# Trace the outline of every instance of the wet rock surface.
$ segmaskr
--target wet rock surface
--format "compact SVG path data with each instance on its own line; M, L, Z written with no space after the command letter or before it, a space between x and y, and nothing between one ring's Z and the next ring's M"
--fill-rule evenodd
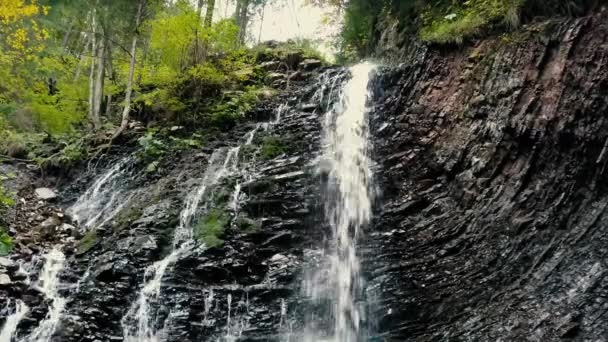
M104 203L95 207L104 217L96 219L96 212L78 211L81 221L47 201L37 200L38 209L18 205L16 223L28 222L16 235L25 238L31 235L24 230L36 226L31 253L20 246L14 254L16 260L29 253L31 259L23 259L35 283L42 265L40 257L51 245L62 245L67 257L67 266L60 274L60 294L67 300L60 324L53 337L53 341L104 341L123 340L124 318L132 303L136 301L145 280L150 278L145 269L171 252L173 236L185 199L201 182L213 151L242 145L239 168L244 168L226 177L213 190L208 205L231 215L220 245L212 248L195 247L172 265L162 280L160 295L151 303L155 328L168 341L190 341L213 340L232 335L253 340L279 340L288 331L286 311L298 298L303 247L312 244L323 232L320 218L309 214L318 211L318 179L311 167L320 145L321 113L310 106L307 111L300 110L299 103L315 94L321 66L311 61L298 79L292 79L288 88L279 97L250 114L253 121L206 141L204 149L187 151L162 161L156 174L146 174L144 165L126 155L108 157L98 162L79 180L66 187L53 201L67 208L86 199L85 190L96 186L95 182L106 175L111 179L96 191L100 194L108 189ZM8 272L0 271L10 289L5 294L0 283L0 297L23 300L32 311L18 327L17 336L27 336L45 316L50 304L41 294L30 295L32 287L25 280L14 282L18 270L13 267ZM263 158L261 150L267 136L279 136L285 145L277 156ZM235 209L231 200L237 182L242 184L242 194ZM0 324L15 307L14 303L0 311ZM251 145L246 146L244 141L251 132L256 132ZM113 204L118 210L105 210L114 197L120 200ZM37 192L32 187L27 193L35 198ZM85 224L95 218L95 225L90 228ZM295 67L299 57L294 55Z
M384 52L400 55L402 66L382 69L375 85L376 107L372 114L376 161L380 164L376 174L383 197L378 205L375 223L362 247L369 286L379 289L380 302L375 313L380 318L379 329L388 341L453 341L556 341L560 340L603 341L607 337L606 294L608 287L606 256L607 222L606 143L608 128L606 121L608 73L603 62L608 59L608 30L606 14L591 17L537 24L505 38L480 42L477 46L448 54L418 46Z

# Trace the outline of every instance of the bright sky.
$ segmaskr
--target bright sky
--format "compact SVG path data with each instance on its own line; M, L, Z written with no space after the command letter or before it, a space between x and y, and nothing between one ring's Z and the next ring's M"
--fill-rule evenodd
M281 41L285 41L289 39L299 38L317 40L328 42L331 36L336 33L337 29L322 23L328 11L314 6L307 6L304 4L305 0L279 0L280 5L270 6L266 7L264 13L264 21L261 20L261 13L257 13L250 24L249 33L252 37L255 44L261 36L261 41L274 40ZM218 6L218 11L221 17L227 17L233 14L235 6L232 0L220 0ZM332 54L332 49L328 46L318 46L323 53Z

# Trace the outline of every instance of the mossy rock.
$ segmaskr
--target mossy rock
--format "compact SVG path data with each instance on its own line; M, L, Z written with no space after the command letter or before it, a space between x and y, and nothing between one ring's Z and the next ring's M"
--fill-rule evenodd
M229 222L229 216L225 211L218 209L211 209L208 213L203 216L194 227L194 233L197 240L205 244L206 247L211 248L220 246L225 242L222 240L226 227Z
M243 215L239 215L235 220L235 225L238 230L243 233L249 233L247 234L258 232L261 228L261 224L258 220L254 220Z
M279 136L275 135L270 135L263 138L261 147L260 152L260 156L262 160L270 160L275 158L286 152L287 148L286 144L283 139Z
M99 242L97 232L96 230L90 230L90 231L86 233L84 237L78 242L76 249L76 253L77 255L81 255L86 253L92 249Z
M13 242L11 237L6 233L2 227L0 227L0 256L5 256L9 255L12 251L13 247Z
M229 202L231 198L232 192L229 188L232 189L234 188L234 184L226 184L225 186L217 187L215 189L213 196L213 203L217 206L219 207L225 205Z
M246 145L242 146L239 155L239 161L242 162L246 162L252 160L253 157L257 151L258 147L258 146L252 144L250 145Z

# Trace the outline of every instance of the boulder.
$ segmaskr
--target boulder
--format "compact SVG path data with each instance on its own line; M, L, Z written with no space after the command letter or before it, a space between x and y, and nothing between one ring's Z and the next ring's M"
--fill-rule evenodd
M299 64L299 68L302 70L308 71L316 69L322 66L322 62L320 60L314 59L306 59Z
M258 66L262 69L266 71L275 71L279 69L280 69L281 63L278 61L269 61L262 63Z

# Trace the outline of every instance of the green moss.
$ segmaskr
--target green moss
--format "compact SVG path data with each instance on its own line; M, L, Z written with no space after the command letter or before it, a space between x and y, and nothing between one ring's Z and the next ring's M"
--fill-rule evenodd
M447 43L461 43L466 39L478 35L484 30L490 29L492 25L497 23L504 24L511 26L517 26L519 22L519 12L524 3L524 0L469 0L462 3L442 2L427 6L421 13L421 18L423 23L420 29L420 35L421 39L428 42L444 44Z
M308 58L317 59L325 62L325 57L318 49L320 42L315 41L308 39L296 39L281 44L276 47L271 48L264 44L256 46L253 50L256 56L256 60L259 62L274 60L287 60L290 56L299 55L304 59Z
M246 145L242 146L239 155L240 162L245 162L251 160L257 150L257 146L256 146L252 144L250 145Z
M243 232L244 233L254 233L260 230L261 226L259 222L255 220L248 218L244 216L238 216L235 221L235 224L239 231Z
M6 256L10 254L13 248L13 242L11 237L5 232L4 228L0 227L0 256Z
M221 129L231 129L236 123L244 118L246 113L250 112L253 109L260 103L261 99L265 93L264 89L261 89L255 86L248 86L242 91L228 92L224 93L225 98L211 107L211 111L210 120L212 125Z
M90 231L86 233L84 237L78 242L77 246L76 253L80 255L85 253L92 249L97 243L98 241L97 231L95 230L90 230Z
M113 232L117 232L121 231L130 227L131 223L137 220L142 216L143 210L140 206L146 205L147 201L142 201L137 204L139 206L131 206L122 210L117 216L115 220L117 222L113 228Z
M204 216L199 220L194 229L196 238L201 242L205 244L206 247L211 248L222 245L224 241L222 239L225 229L229 221L228 215L225 211L217 209L212 209Z
M270 135L263 138L260 152L262 160L269 160L273 159L286 152L286 145L284 141L278 136L274 135Z

